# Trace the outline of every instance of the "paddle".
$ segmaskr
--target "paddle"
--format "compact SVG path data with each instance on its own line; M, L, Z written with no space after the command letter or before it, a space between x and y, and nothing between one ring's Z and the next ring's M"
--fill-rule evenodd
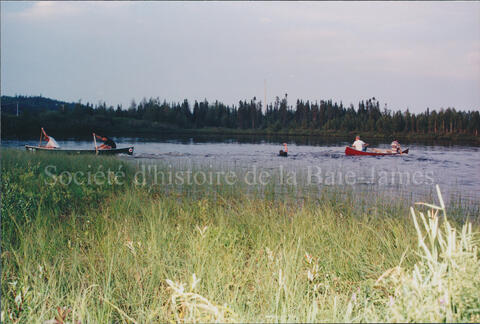
M96 137L95 133L92 133L93 135L95 150L97 156L98 154L98 150L96 142Z

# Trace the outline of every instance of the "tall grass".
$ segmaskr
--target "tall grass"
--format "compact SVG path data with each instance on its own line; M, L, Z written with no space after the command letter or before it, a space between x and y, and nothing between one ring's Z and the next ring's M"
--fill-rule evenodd
M423 222L417 212L410 219L405 208L377 206L358 206L358 201L332 195L298 201L269 200L265 197L219 190L214 194L193 195L177 191L153 191L149 188L125 186L105 196L100 205L85 201L85 208L71 208L65 217L58 218L59 209L38 206L34 223L19 223L15 238L2 236L2 322L77 322L251 322L426 321L479 321L478 236L470 224L458 233L457 226L430 212ZM22 185L24 180L16 174L16 185ZM14 226L2 218L2 226ZM108 161L116 166L120 161L113 159ZM443 213L445 206L434 206ZM7 209L9 213L21 210Z
M1 206L2 222L2 238L9 242L16 241L17 233L14 231L21 231L24 226L32 226L45 212L54 215L54 219L63 218L73 211L81 212L93 206L98 206L102 200L119 192L125 190L126 185L119 185L112 175L110 185L107 180L97 182L93 181L95 174L99 171L108 176L120 171L125 173L124 184L131 183L133 171L132 166L124 161L113 158L105 158L99 159L94 156L72 156L68 155L56 156L40 152L34 154L12 149L1 149L1 180L2 202ZM77 182L68 176L74 172Z

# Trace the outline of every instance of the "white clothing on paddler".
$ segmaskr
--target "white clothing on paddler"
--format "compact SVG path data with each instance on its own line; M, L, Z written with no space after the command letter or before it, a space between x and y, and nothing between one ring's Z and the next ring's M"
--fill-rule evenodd
M359 139L360 140L355 140L355 141L352 146L357 150L360 151L362 151L364 146L366 143Z
M50 136L48 137L49 139L46 145L45 146L45 147L50 148L57 148L61 147L59 145L53 137Z

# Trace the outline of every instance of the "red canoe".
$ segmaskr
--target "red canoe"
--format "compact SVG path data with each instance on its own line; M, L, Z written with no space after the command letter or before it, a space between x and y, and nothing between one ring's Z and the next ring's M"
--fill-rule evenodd
M408 148L403 151L401 152L403 153L392 153L388 151L390 150L382 150L378 149L377 148L378 152L367 152L359 151L350 147L346 147L345 152L346 155L355 155L378 156L393 155L408 154L409 150Z

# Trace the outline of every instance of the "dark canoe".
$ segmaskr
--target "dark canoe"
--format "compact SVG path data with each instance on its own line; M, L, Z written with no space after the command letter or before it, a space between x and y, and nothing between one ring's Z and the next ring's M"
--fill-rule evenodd
M35 152L37 151L53 153L78 154L93 154L104 155L125 154L132 155L134 150L134 146L123 148L107 149L103 150L87 149L52 149L41 147L36 146L24 145L27 151Z
M409 150L408 148L403 151L401 152L403 153L392 153L385 150L383 151L385 152L367 152L359 151L350 147L346 147L345 152L346 155L353 155L372 156L376 156L395 155L408 154Z

